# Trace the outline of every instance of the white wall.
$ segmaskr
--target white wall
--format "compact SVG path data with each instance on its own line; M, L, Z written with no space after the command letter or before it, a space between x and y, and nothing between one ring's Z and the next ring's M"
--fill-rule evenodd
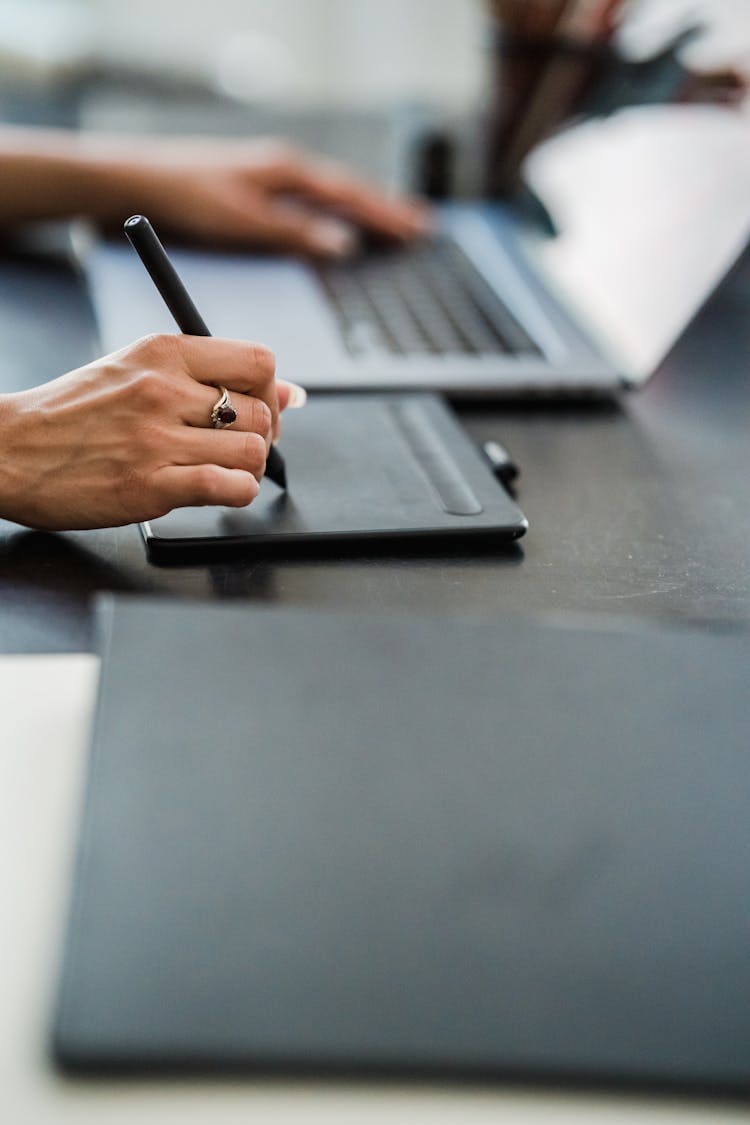
M245 90L248 96L349 104L385 103L408 96L459 108L473 103L481 89L482 29L484 25L482 0L201 0L85 0L97 20L97 37L106 56L117 61L139 60L157 66L167 65L209 76L221 73L230 85Z
M114 61L171 69L222 82L233 92L253 100L373 105L411 98L459 111L475 103L483 87L485 0L0 0L0 62L5 72L9 60L29 59L37 66L74 63L76 58L94 53ZM635 18L629 46L648 49L661 33L668 38L676 20L698 17L713 30L700 47L690 50L691 57L711 55L711 63L733 61L747 68L750 48L750 0L630 0L628 8Z

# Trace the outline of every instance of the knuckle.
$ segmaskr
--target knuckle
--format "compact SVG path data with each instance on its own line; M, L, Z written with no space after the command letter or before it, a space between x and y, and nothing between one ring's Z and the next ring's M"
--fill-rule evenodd
M287 141L281 139L269 142L268 157L276 166L280 170L287 173L294 173L303 165L303 157L299 150L292 144Z
M152 411L162 406L167 398L166 381L160 372L150 367L146 367L135 374L130 387L130 392L138 399L139 409L147 412Z
M197 467L195 474L195 490L203 503L210 504L220 503L222 499L222 491L223 477L217 467L209 465Z
M121 360L119 352L112 355L104 357L96 363L96 374L97 382L110 385L115 389L128 380L129 373L127 365Z
M259 485L255 475L246 472L244 481L239 482L235 482L235 490L231 498L227 497L225 502L234 507L243 507L249 505L259 493Z
M255 499L259 491L259 486L257 481L254 476L248 475L245 484L244 493L240 496L238 506L247 506Z
M270 433L272 425L272 417L271 410L265 402L259 399L251 399L251 411L250 426L251 430L265 439Z
M254 475L259 475L263 471L267 455L265 441L261 435L257 433L247 433L244 439L244 448L241 467L248 469Z
M178 337L168 333L152 333L136 341L132 346L133 350L148 363L154 363L174 361L178 347Z
M253 373L256 379L268 380L273 378L275 374L276 364L276 358L274 352L266 346L261 344L252 344L250 360Z
M352 172L342 163L332 158L324 157L320 157L316 162L316 169L321 176L324 176L330 187L342 189L352 184L354 179Z

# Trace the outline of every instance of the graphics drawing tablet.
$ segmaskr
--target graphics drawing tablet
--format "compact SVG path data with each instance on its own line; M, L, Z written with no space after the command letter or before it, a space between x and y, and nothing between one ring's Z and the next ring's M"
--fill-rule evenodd
M411 543L482 538L490 542L512 541L523 535L528 525L522 512L495 477L489 463L463 429L448 407L432 393L407 395L321 396L312 398L302 410L285 412L280 446L287 466L288 486L286 493L264 478L258 497L247 508L197 507L179 509L141 526L150 556L156 561L179 561L201 554L252 548L263 551L349 544L365 551L375 542Z

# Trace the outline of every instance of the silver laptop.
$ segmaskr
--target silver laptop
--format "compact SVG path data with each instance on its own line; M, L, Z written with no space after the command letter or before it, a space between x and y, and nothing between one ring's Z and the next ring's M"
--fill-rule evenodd
M440 207L436 237L410 248L373 248L343 262L314 264L266 256L214 253L169 247L176 266L214 335L258 339L276 351L278 372L315 391L432 389L456 396L500 397L529 394L606 393L645 382L744 245L750 228L750 146L715 143L727 119L691 122L640 110L619 115L613 123L583 126L547 145L530 163L529 174L560 223L557 238L530 229L508 205L461 202ZM151 331L174 331L174 325L124 238L121 244L101 243L90 256L87 266L104 346L107 352ZM685 152L696 168L689 185L685 185ZM704 191L695 188L705 167L711 167ZM569 182L577 167L581 171L573 193Z

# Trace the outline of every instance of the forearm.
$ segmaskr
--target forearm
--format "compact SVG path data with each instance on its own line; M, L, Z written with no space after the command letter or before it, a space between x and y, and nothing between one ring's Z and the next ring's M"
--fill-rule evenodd
M60 130L33 130L3 127L0 131L0 224L40 219L73 217L83 215L105 221L120 217L140 195L138 165L134 152L131 157L127 140L108 140Z

